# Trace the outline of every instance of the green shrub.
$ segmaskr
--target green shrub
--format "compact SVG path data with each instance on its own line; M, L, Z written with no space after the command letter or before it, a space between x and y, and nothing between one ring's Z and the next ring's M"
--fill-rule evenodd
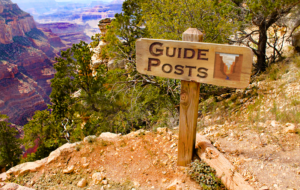
M204 162L203 161L195 160L196 161L192 162L188 172L189 176L198 183L199 183L201 187L205 190L221 190L226 189L224 185L222 184L220 179L216 177L216 171Z

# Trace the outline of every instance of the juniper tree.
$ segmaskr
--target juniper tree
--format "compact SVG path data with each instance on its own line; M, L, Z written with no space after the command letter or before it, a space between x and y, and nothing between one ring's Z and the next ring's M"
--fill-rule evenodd
M18 131L7 122L8 118L6 115L4 115L0 114L0 167L8 169L13 166L19 163L21 154L22 154L21 146L21 142L20 141L17 137L17 135L19 135Z
M281 52L282 42L278 49L278 36L272 42L270 34L268 31L273 26L276 32L278 26L274 25L282 18L289 14L294 7L300 3L300 0L247 0L236 0L236 6L240 14L236 15L240 18L239 19L244 21L243 31L242 29L238 34L236 40L232 41L244 44L251 48L257 57L257 62L255 66L257 73L265 71L268 66L266 51L268 46L274 50L271 57L273 57L270 62L274 62L277 55L281 56ZM254 38L258 35L258 39Z

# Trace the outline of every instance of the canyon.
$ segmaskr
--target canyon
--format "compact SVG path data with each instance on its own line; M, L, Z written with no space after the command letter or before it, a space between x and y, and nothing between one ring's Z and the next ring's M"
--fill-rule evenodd
M17 125L22 125L26 124L29 118L33 115L36 110L42 110L47 108L47 104L50 104L49 94L51 93L50 80L54 77L55 71L53 67L54 61L54 57L59 55L59 52L68 48L71 45L61 39L58 35L54 34L51 30L43 28L39 29L36 24L33 18L30 14L23 11L15 4L10 0L0 0L0 90L0 112L9 116L11 122Z
M55 62L55 57L59 56L61 50L65 50L71 47L72 45L81 41L91 42L91 36L99 32L98 21L102 18L109 17L113 17L115 13L121 11L122 0L113 1L108 5L102 2L94 1L88 4L65 2L57 2L53 0L28 2L15 0L0 0L0 112L9 116L10 122L18 126L24 126L33 115L35 111L47 109L47 104L50 104L49 96L51 92L51 80L54 76L55 72L53 65ZM22 11L23 7L28 12Z
M65 40L72 39L72 38L77 39L81 38L81 40L85 41L87 37L90 38L97 33L99 33L98 22L101 19L108 18L112 18L116 13L120 13L122 10L122 6L123 0L115 0L110 2L98 1L92 1L78 2L74 1L66 2L60 2L53 0L45 0L41 1L31 0L30 2L26 1L16 0L12 0L17 3L21 8L31 14L34 18L36 22L51 28L51 29L55 34L58 27L60 33L66 31L73 28L76 32L69 33L68 31L66 35L60 34L60 37ZM63 28L68 24L73 25L69 28ZM90 42L89 38L86 42Z

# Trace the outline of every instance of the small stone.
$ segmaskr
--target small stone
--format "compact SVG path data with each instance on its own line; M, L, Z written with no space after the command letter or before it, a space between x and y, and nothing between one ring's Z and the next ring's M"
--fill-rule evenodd
M87 157L82 157L81 162L82 164L86 164L87 162Z
M291 123L287 123L286 126L286 128L284 128L284 132L287 133L296 133L296 126L295 125Z
M105 185L109 184L108 183L108 181L106 180L102 180L102 184Z
M164 178L163 180L162 178L162 183L168 182L166 181L168 180Z
M280 126L279 125L279 122L278 122L274 120L272 121L271 122L271 126L276 127Z
M168 132L168 128L166 127L162 128L157 128L157 132L160 133L166 134Z
M170 141L172 140L172 135L173 133L172 132L168 132L167 135L167 140Z
M135 187L140 187L140 186L139 182L134 181L133 183Z
M175 180L165 189L168 190L176 190L177 188L178 181L176 180Z
M94 173L92 176L92 179L94 183L95 184L99 184L105 177L105 175L101 172L96 172L98 173Z
M82 178L77 184L78 187L82 188L86 186L87 182L88 181L84 178Z
M172 144L170 148L173 148L177 146L177 144L175 143L173 144Z
M266 186L262 186L264 187L259 188L259 190L268 190L270 189Z
M33 181L32 179L29 184L29 185L33 186L35 183L34 179Z
M72 165L70 166L66 169L63 170L64 175L65 174L68 174L73 172L75 167L76 166Z
M87 168L89 165L89 163L85 163L87 164L83 164L83 168Z

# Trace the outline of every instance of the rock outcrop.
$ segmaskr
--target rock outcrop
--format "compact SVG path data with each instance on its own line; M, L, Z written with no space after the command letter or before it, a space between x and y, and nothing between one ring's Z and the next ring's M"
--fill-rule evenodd
M50 81L54 76L55 70L53 69L54 57L58 55L59 51L68 47L62 40L50 30L46 31L45 32L37 28L35 21L31 15L21 10L18 5L13 3L9 0L0 0L0 112L9 116L12 123L19 125L23 125L27 123L27 119L33 115L36 110L42 110L47 108L47 103L50 103L49 96L51 92Z
M12 1L5 1L1 0L0 5L0 12L2 19L1 17L0 24L0 43L3 44L9 44L14 42L13 38L17 36L22 36L24 37L26 32L30 32L32 29L36 28L36 25L33 18L27 13L23 11L19 8L17 4L10 3L8 3Z

